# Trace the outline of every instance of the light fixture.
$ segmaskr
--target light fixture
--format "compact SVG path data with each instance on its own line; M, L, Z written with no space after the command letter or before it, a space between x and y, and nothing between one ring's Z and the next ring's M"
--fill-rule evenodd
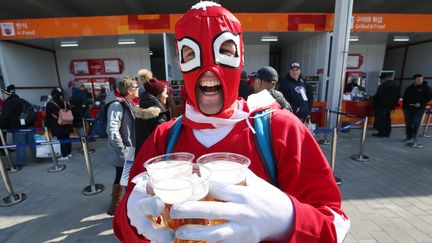
M349 39L350 42L355 42L359 41L359 36L350 36Z
M410 41L410 37L408 36L394 36L393 41L396 42L405 42Z
M274 42L278 41L278 37L276 36L262 36L261 39L261 41L266 42Z
M150 50L149 53L150 56L153 55L153 51Z
M63 47L75 47L79 46L78 41L61 41L60 46Z
M135 39L119 39L118 42L119 45L131 45L136 44L136 43Z

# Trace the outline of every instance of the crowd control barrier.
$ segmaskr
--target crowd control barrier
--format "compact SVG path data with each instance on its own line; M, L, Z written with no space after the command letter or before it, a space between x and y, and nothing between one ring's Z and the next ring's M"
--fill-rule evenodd
M417 130L416 135L413 142L409 143L406 143L407 146L414 148L423 148L423 145L419 143L418 144L418 139L420 135L421 126L422 126L424 118L425 118L426 113L424 113L421 118L419 126Z
M82 147L86 164L86 166L89 178L90 185L86 186L81 192L85 195L92 195L97 194L103 191L104 189L104 185L102 184L96 184L94 178L92 167L92 164L89 155L88 142L87 138L86 123L85 119L83 119L83 126L84 134L85 135L80 138L81 139ZM95 150L92 151L95 152Z
M421 136L424 137L430 138L432 136L429 134L427 134L427 131L430 124L430 120L431 112L432 110L430 109L429 109L426 111L427 115L426 122L423 132Z
M325 123L324 127L327 129L330 129L329 126L330 113L328 109L325 109ZM328 141L327 134L329 133L324 133L324 138L318 141L319 144L325 145L329 145L331 143Z
M53 143L49 134L48 129L49 128L45 127L45 139L49 142L44 144L49 144L50 148L51 155L54 165L48 168L48 172L53 173L61 171L65 169L66 169L66 165L62 164L58 164L58 161L54 150Z
M15 165L12 161L9 153L9 149L7 148L3 148L3 150L5 154L8 164L9 162L9 167L7 171L10 172L15 172L21 170L21 168L15 166ZM2 145L7 145L6 140L4 137L3 129L2 131L0 128L0 138Z
M364 154L364 146L366 135L368 121L368 117L366 117L362 120L363 122L362 134L360 142L359 153L351 156L352 159L361 162L365 162L369 161L369 157L365 155Z
M3 161L0 156L0 172L3 179L4 185L5 183L6 191L8 192L8 196L3 198L0 202L0 206L4 207L11 206L15 205L23 201L27 198L25 193L15 193L13 190L9 177L8 173L6 171Z
M95 181L92 168L92 164L89 156L88 141L88 136L81 136L80 139L72 139L58 140L52 141L49 135L47 127L44 128L45 134L46 142L36 142L33 144L22 144L6 145L0 146L0 149L8 149L22 147L34 147L42 145L50 145L52 160L53 158L54 165L47 170L50 172L57 172L65 169L67 167L64 165L59 165L56 156L54 152L53 144L71 143L80 141L84 152L84 157L87 171L89 178L90 185L86 186L81 192L85 195L93 195L102 192L104 189L104 185L95 183ZM26 199L26 195L22 193L14 193L3 161L0 156L0 172L9 195L0 202L0 206L9 206L14 205ZM25 131L29 129L16 129L14 130L8 130L8 132L14 132ZM3 144L5 144L4 137L3 138ZM0 138L2 138L3 134L1 134ZM94 140L94 137L89 138ZM0 131L0 133L4 131Z

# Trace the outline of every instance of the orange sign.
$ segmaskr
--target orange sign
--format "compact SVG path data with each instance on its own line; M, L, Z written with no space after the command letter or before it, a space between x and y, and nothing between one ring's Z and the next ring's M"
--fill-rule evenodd
M49 18L39 19L0 20L0 39L44 38L59 37L135 34L142 33L172 33L176 22L183 15L179 14L154 14L152 15L99 16L94 17ZM333 14L325 13L238 13L235 14L242 24L243 28L245 32L282 32L293 31L308 32L329 31L333 31ZM354 14L353 19L353 32L432 32L432 15L426 14Z
M354 14L353 18L353 31L356 32L432 32L432 15L430 14Z

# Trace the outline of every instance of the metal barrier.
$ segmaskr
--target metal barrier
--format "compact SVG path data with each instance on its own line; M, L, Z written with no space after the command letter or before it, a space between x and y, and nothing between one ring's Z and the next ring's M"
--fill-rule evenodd
M365 162L369 161L369 157L365 155L364 154L364 146L366 134L367 127L368 121L368 117L365 117L362 130L362 134L360 143L359 152L358 154L355 154L351 156L352 159L361 162Z
M90 185L86 186L81 192L85 195L92 195L97 194L103 191L104 189L104 185L102 184L95 184L91 161L89 156L87 142L87 138L88 137L85 136L81 137L81 141L84 153L84 156L86 164L88 174L90 183Z
M331 159L330 166L331 164L331 169L334 175L334 173L336 160L336 156L337 140L338 128L336 127L334 128L333 129L332 145L331 154ZM337 185L341 185L342 184L342 180L338 177L334 176L335 180Z
M429 138L432 136L428 134L427 135L427 131L430 124L430 118L432 110L430 108L427 112L428 116L427 114L426 122L423 132L424 133L420 136ZM420 130L420 127L419 128Z
M326 129L330 129L329 126L330 113L328 109L325 110L326 115L325 122L325 126L324 126ZM319 144L325 145L329 145L330 143L327 138L327 133L324 133L324 137L323 139L318 141Z
M413 142L411 143L406 143L407 146L415 148L423 148L423 145L419 143L418 144L418 139L420 135L420 132L423 121L425 117L425 114L427 113L424 113L421 118L419 126L417 130L416 135Z
M27 198L25 193L14 193L9 177L8 173L7 173L3 163L3 161L0 156L0 172L4 182L6 189L8 193L8 196L3 198L0 202L0 206L4 207L11 206L15 205L23 201Z
M53 173L61 171L65 169L67 165L61 164L59 166L58 162L53 145L53 142L50 137L47 126L43 129L45 130L45 135L46 141L48 141L50 148L51 155L54 165L48 168L48 172Z
M10 172L15 172L20 170L23 168L17 167L16 167L14 163L12 161L9 153L9 149L5 147L3 150L4 152L10 167L9 168L7 171ZM4 137L3 130L0 129L0 138L1 142L3 145L7 145L6 140Z

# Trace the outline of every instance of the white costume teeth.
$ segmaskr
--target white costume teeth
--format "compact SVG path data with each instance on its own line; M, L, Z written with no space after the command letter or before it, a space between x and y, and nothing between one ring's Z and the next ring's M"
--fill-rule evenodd
M218 80L203 80L201 81L200 82L200 86L207 87L212 87L216 86L221 85L221 82Z

